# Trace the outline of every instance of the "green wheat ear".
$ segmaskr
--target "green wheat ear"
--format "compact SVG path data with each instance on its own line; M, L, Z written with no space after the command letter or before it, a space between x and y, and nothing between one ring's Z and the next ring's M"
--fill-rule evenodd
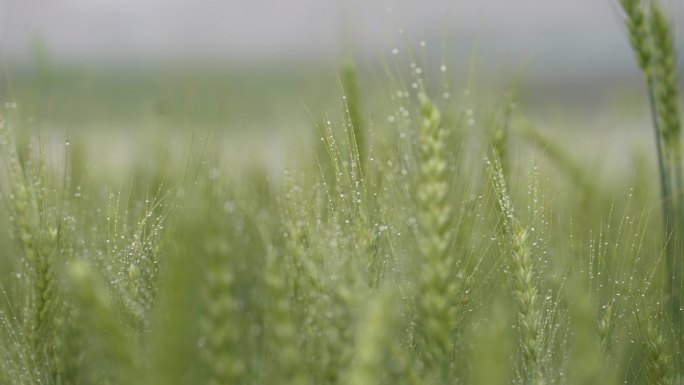
M623 9L627 15L626 22L629 34L631 44L636 54L639 67L644 71L646 78L650 77L652 50L649 34L648 22L642 4L642 0L620 0Z
M47 163L44 146L40 141L37 147L37 156L33 154L33 145L23 149L18 147L15 136L18 127L14 125L18 118L12 114L8 117L0 116L0 159L9 184L9 190L7 196L3 193L11 220L12 230L21 255L18 263L21 279L22 304L20 317L24 336L27 340L37 365L45 364L53 378L58 378L60 370L56 348L58 342L57 319L59 318L60 294L56 276L62 245L64 241L61 230L61 213L54 207L65 204L48 191L61 187L48 178L51 170Z
M455 333L459 317L460 298L463 284L458 262L450 249L451 233L452 209L448 201L448 166L445 155L446 133L442 125L440 111L425 94L420 93L420 97L422 118L419 125L418 140L418 184L416 188L418 212L418 246L420 254L417 303L418 311L417 344L425 371L438 379L447 379L455 347Z
M679 96L676 63L676 56L672 29L661 7L654 2L651 8L650 24L653 44L653 80L658 127L663 139L666 172L670 189L667 198L672 202L670 207L674 228L669 234L671 238L667 244L674 244L669 248L670 254L668 258L670 285L670 303L673 322L677 330L680 342L683 332L681 303L681 289L682 259L681 254L684 250L684 200L682 194L684 187L684 175L681 145L681 121L679 107L680 100Z
M682 261L681 254L684 249L684 200L682 196L684 189L684 173L681 146L681 119L679 109L679 95L676 68L676 54L672 28L659 3L655 1L650 4L649 13L645 11L642 0L621 0L621 4L627 16L626 22L630 36L630 41L637 57L637 61L645 76L655 135L660 181L660 188L666 258L666 290L668 311L671 315L674 326L677 331L677 339L681 346L683 337L681 289Z
M673 39L673 31L661 8L654 3L651 9L651 27L653 46L653 77L655 82L658 117L661 124L660 128L666 145L675 155L680 155L680 138L681 126L679 110L679 96L677 76L675 47Z
M642 340L642 344L644 351L644 357L646 372L647 384L666 385L675 383L672 377L672 356L669 350L667 340L663 332L659 328L656 320L651 317L647 317L645 321L639 323Z
M530 241L528 228L523 226L516 214L501 167L498 159L487 160L494 189L498 199L498 206L501 211L503 222L503 229L510 251L506 262L509 267L512 289L518 308L518 327L520 334L523 359L522 365L525 383L532 384L543 384L544 381L540 363L540 351L543 351L541 327L543 314L540 308L539 290Z

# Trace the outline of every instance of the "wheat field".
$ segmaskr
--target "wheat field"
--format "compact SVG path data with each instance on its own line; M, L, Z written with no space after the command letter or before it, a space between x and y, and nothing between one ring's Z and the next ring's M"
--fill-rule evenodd
M624 145L620 149L630 171L601 177L573 146L542 127L528 112L518 84L477 93L477 86L446 86L442 79L451 70L443 64L412 58L395 58L380 71L385 87L371 91L362 82L370 75L351 57L340 60L339 72L327 78L333 95L330 104L301 107L309 119L282 136L252 132L245 141L214 129L232 114L247 128L253 115L275 114L249 94L229 115L214 114L211 105L201 105L194 115L180 113L182 98L149 107L162 118L147 121L150 131L130 132L121 141L103 129L42 130L31 124L32 104L8 99L0 109L0 191L3 207L0 265L0 385L178 384L409 385L476 384L678 384L684 383L682 272L684 211L680 105L676 42L672 20L658 1L620 0L627 51L630 44L644 80L633 96L652 117L637 129L649 132L648 156ZM39 106L40 96L17 77L15 97L28 93ZM78 102L97 117L95 102L84 99ZM288 84L276 97L288 98ZM55 120L69 122L57 111Z

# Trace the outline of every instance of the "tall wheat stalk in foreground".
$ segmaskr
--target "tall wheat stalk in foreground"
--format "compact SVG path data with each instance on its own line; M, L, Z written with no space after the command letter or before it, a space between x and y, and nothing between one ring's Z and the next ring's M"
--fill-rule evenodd
M498 204L503 217L503 230L511 252L507 262L511 276L512 291L518 306L518 325L523 359L522 363L523 377L523 384L543 384L544 380L540 365L540 353L542 346L542 337L541 333L542 313L539 304L539 293L528 229L522 225L515 213L508 190L501 165L496 155L493 160L488 162L495 192L498 199Z
M0 153L4 154L0 168L4 167L9 184L8 191L0 191L0 196L7 195L7 207L13 232L18 242L21 257L18 276L23 290L23 296L19 301L25 305L18 311L18 323L21 331L20 335L27 340L31 369L36 372L46 371L49 378L59 378L58 323L63 321L59 312L60 302L56 274L56 261L61 260L61 244L65 240L61 236L62 223L59 218L62 205L49 192L52 188L57 189L56 183L49 179L47 162L43 144L38 142L36 155L21 157L17 150L14 132L11 128L17 118L14 112L8 110L8 117L0 116ZM31 153L35 151L32 143L27 152Z
M681 281L682 255L684 251L684 201L682 194L684 187L684 176L682 168L681 135L681 121L679 109L679 93L677 87L676 58L672 28L660 5L655 1L647 12L641 0L621 0L621 5L627 16L626 21L632 47L636 54L638 64L644 74L655 132L656 145L659 170L661 195L666 247L667 283L668 307L680 345L682 337Z
M449 190L447 172L445 130L442 126L441 113L425 94L420 93L422 119L419 128L419 184L417 188L418 220L418 243L421 259L421 264L418 279L418 307L420 316L418 320L418 348L420 352L422 365L426 372L444 381L448 379L455 346L454 336L459 315L459 298L463 285L462 272L459 272L459 263L450 250L452 211L448 198Z

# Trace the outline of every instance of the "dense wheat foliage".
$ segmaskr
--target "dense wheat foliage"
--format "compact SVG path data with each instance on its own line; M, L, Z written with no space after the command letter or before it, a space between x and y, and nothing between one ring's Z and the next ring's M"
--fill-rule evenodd
M307 138L286 155L287 168L275 171L269 161L231 159L220 132L156 137L115 173L88 147L93 140L74 134L67 140L29 128L20 106L8 101L0 111L0 190L3 213L0 259L0 385L86 385L109 384L191 385L270 384L317 385L570 384L681 384L684 378L681 288L684 210L680 119L673 28L662 7L634 0L621 0L627 33L643 73L655 128L657 164L644 164L628 176L601 179L561 142L544 133L517 103L515 90L501 90L496 100L480 99L472 89L451 89L430 77L430 63L412 59L387 72L390 85L383 102L365 95L358 64L347 58L340 71L338 104L329 111L314 111ZM646 183L658 169L661 185Z

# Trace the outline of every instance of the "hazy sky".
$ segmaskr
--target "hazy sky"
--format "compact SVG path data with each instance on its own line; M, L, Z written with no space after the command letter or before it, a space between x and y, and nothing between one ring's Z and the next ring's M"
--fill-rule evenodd
M346 42L367 50L401 45L397 30L401 27L416 39L439 43L446 30L452 41L462 38L471 42L477 30L482 45L528 54L539 47L572 46L579 50L624 49L625 38L615 0L303 0L0 0L0 56L12 61L30 59L32 43L38 36L45 43L51 56L60 61L105 60L146 60L171 57L196 58L224 58L246 61L262 59L273 60L284 57L335 55Z

